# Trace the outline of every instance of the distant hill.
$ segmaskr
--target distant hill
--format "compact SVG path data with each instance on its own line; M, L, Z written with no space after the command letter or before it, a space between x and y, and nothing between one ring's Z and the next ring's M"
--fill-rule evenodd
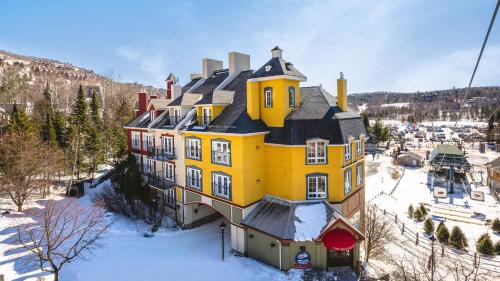
M40 98L46 83L48 83L55 93L55 103L62 109L68 109L75 97L80 84L84 86L89 95L94 89L101 97L104 104L107 99L120 98L125 98L134 103L138 91L147 91L151 93L164 93L164 89L161 89L136 83L125 83L116 81L114 73L98 74L91 70L76 66L72 64L51 59L28 56L17 54L0 49L0 103L16 103L29 104L34 102Z
M351 105L361 111L368 113L370 116L394 119L401 119L411 116L417 120L451 120L464 119L478 121L486 121L494 110L500 107L500 87L496 86L490 87L473 87L464 101L465 88L409 93L387 92L381 92L352 94L348 96ZM464 102L464 107L461 114L459 114L460 105Z

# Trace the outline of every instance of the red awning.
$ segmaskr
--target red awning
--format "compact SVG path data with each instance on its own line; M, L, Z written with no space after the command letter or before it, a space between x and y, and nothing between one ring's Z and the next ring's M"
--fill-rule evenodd
M325 235L322 239L323 244L329 249L340 251L344 251L351 250L355 245L356 241L352 234L347 231L343 229L338 228L330 231Z

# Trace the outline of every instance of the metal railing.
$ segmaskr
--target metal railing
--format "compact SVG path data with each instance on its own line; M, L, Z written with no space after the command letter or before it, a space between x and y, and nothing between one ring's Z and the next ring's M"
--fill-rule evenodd
M151 152L149 152L149 155L153 157L157 160L171 160L175 159L175 152L173 148L169 150L166 149L162 146L155 146L157 147L153 147Z
M175 187L175 179L172 181L158 175L150 173L148 173L146 174L147 180L147 184L156 188L164 190L165 189L169 189Z

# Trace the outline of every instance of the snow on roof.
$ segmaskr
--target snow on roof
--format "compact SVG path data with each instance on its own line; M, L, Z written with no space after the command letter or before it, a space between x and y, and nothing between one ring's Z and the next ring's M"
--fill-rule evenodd
M295 234L294 241L310 241L316 239L319 235L324 226L327 224L327 219L325 205L321 202L317 204L300 205L296 207L295 212L295 218L294 222L295 230Z

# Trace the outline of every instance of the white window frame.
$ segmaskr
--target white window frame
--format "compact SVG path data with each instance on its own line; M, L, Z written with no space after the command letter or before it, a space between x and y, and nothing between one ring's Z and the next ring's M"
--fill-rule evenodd
M143 162L143 169L145 174L154 174L154 160L149 158L146 158L146 161Z
M202 108L202 125L204 126L208 126L210 124L211 114L212 110L209 108Z
M147 151L148 149L148 144L151 143L151 146L154 146L153 135L147 134L143 134L143 150Z
M264 89L264 107L268 108L272 108L273 106L273 92L272 88L269 87Z
M165 201L166 205L173 207L175 207L176 204L175 199L175 188L168 188L170 189L163 190Z
M212 140L212 163L226 165L231 165L231 145L229 141L217 140Z
M306 177L307 199L325 199L327 198L328 190L328 179L327 175L307 175ZM319 191L321 184L324 184L324 191Z
M141 147L141 138L140 133L136 132L132 132L132 137L131 135L132 143L132 148L136 149L140 149Z
M178 123L180 120L182 116L181 113L181 109L177 108L175 108L173 109L174 117L174 123Z
M190 159L201 160L201 140L197 138L188 138L186 144L187 144L186 151L186 157Z
M162 139L162 143L164 152L168 154L173 155L174 151L174 137L170 136L163 136Z
M187 167L186 175L187 177L186 181L186 185L191 188L201 191L202 187L202 170L198 168L191 167Z
M356 168L356 180L357 186L359 186L363 184L363 166L362 164L358 164Z
M327 162L327 142L325 141L309 141L311 142L307 142L306 149L306 163L309 164L326 164ZM321 146L323 150L323 153L321 153L320 148Z
M213 195L219 197L231 200L232 191L231 178L229 175L222 174L220 173L214 173L216 172L212 173L212 189Z
M344 160L347 161L352 159L352 144L350 141L344 148Z
M152 123L155 119L155 110L150 110L150 120Z
M346 195L352 191L352 171L351 169L344 171L344 194Z
M295 107L295 96L296 98L295 91L295 87L291 86L288 89L289 103L289 107Z
M172 182L175 182L175 165L172 163L165 162L163 166L163 175L164 179L168 180Z
M362 155L362 145L361 141L357 141L356 144L356 150L357 156L358 156Z

